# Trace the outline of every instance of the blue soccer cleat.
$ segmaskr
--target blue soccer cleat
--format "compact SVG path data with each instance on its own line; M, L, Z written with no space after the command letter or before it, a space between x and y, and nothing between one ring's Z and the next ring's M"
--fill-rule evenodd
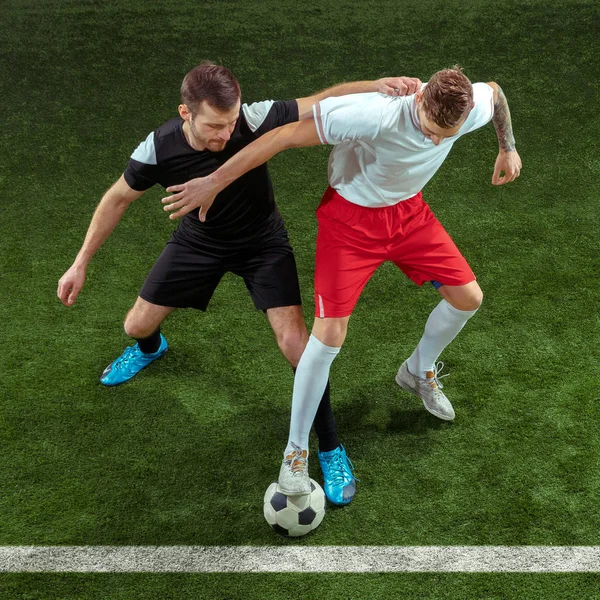
M107 386L115 386L123 383L134 377L137 373L157 359L164 355L168 349L168 345L164 336L160 333L160 344L159 348L155 353L147 354L142 352L139 348L139 344L127 347L123 353L105 369L100 379L101 383Z
M329 452L318 452L319 461L322 469L324 480L324 489L327 497L333 504L340 505L345 505L351 502L354 496L356 489L356 479L353 474L354 467L349 459L343 446L341 446Z

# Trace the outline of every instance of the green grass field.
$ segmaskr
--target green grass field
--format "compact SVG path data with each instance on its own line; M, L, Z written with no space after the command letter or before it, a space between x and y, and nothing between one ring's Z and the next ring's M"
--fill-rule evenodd
M0 293L3 333L0 387L0 545L287 545L262 520L262 494L277 474L288 427L293 374L279 353L264 315L255 311L241 279L225 277L206 314L179 310L163 326L171 347L167 356L128 384L108 390L99 384L100 372L129 344L121 323L173 227L159 204L164 192L156 187L133 205L89 267L87 282L74 308L64 308L56 297L57 282L77 254L97 201L124 169L131 153L150 131L176 114L181 78L203 58L220 61L239 76L244 101L302 97L339 82L393 75L428 77L439 69L459 62L473 81L497 81L507 94L523 170L518 182L498 189L490 184L498 144L492 125L462 139L423 194L474 268L486 298L480 311L442 357L452 374L444 383L458 415L451 425L437 420L393 382L396 369L418 343L427 315L438 300L432 287L417 288L392 265L384 265L368 285L351 320L347 343L332 369L332 395L340 433L361 479L354 503L343 509L330 509L319 531L295 543L301 545L600 545L599 320L598 114L600 6L593 1L396 1L299 3L269 0L242 2L50 0L0 0L0 196ZM59 575L1 574L0 598L598 598L600 578L595 575L426 574L422 575ZM270 164L276 195L296 252L308 324L312 321L312 278L317 203L326 185L328 148L312 148L279 154ZM321 477L314 459L310 474Z

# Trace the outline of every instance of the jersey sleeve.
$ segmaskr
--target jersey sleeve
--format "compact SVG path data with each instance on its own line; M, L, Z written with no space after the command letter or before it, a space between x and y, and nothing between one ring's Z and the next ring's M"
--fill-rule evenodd
M379 101L379 95L375 93L365 93L336 97L331 97L323 100L313 106L313 112L318 134L322 144L330 144L335 145L348 140L354 141L359 140L374 140L380 131L383 113Z
M485 83L475 83L473 86L473 98L474 106L460 130L461 135L477 129L484 126L492 119L494 112L494 103L493 99L494 93L494 89Z
M157 183L158 170L157 165L155 145L155 134L153 131L136 149L131 156L129 163L124 173L124 178L129 187L137 191L145 191Z
M242 109L245 119L251 131L258 137L271 130L289 123L298 121L299 117L297 100L279 101L269 100L250 104L243 104Z

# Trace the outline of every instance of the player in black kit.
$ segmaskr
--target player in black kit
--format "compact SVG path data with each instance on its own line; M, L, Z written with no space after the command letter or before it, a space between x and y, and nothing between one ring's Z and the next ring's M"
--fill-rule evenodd
M301 309L301 300L295 261L283 221L275 205L272 186L266 164L243 176L218 195L206 219L200 222L197 209L185 215L150 272L133 307L127 315L124 325L126 333L137 341L105 369L100 380L104 385L113 386L127 381L167 351L167 341L160 331L161 322L176 308L192 307L205 311L212 295L222 276L229 271L242 277L257 309L265 312L282 353L295 370L309 337ZM59 281L58 296L65 306L73 305L85 281L87 264L115 227L128 205L156 183L165 188L213 173L234 154L266 132L285 124L309 117L314 103L330 96L377 91L394 95L402 84L402 78L387 78L376 81L342 84L310 97L286 101L266 101L242 105L239 82L226 67L205 62L188 73L182 84L179 117L170 120L154 131L135 150L123 175L105 194L95 212L83 244L73 264ZM314 422L328 498L338 504L348 504L354 495L355 481L349 460L337 437L328 384Z

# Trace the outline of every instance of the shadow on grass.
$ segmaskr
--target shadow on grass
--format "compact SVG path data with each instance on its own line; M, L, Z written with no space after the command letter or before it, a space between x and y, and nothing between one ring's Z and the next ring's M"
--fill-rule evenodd
M426 436L432 431L437 431L452 425L451 423L438 419L425 410L421 400L391 386L386 382L371 388L367 394L363 391L357 391L355 395L338 408L334 407L340 430L349 434L371 432L397 434L407 434L413 436Z

